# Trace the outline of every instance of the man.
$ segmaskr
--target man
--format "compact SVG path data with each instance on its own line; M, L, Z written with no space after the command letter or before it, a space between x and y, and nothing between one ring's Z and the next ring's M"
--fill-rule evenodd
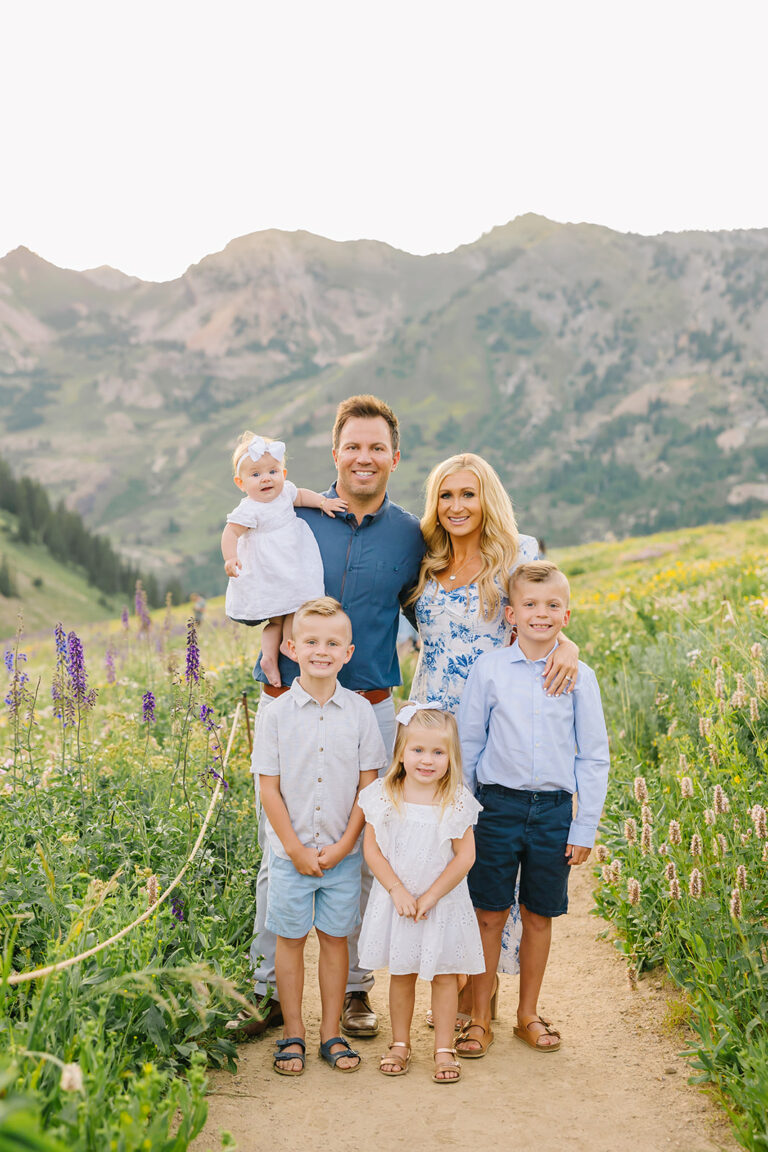
M391 408L373 395L349 397L339 405L334 425L332 452L337 471L337 481L325 495L341 497L347 504L347 513L326 517L317 509L297 508L297 515L305 519L316 537L324 565L325 593L339 601L352 622L354 653L339 675L340 684L367 697L372 706L389 755L394 742L394 706L390 689L401 682L396 648L400 608L417 579L424 548L418 519L389 500L386 483L400 461L398 420ZM358 929L349 940L350 967L342 1017L342 1031L356 1038L376 1035L379 1023L367 997L374 980L371 972L360 969L357 960ZM275 937L265 927L268 881L268 852L264 851L257 883L257 908L251 956L254 965L255 991L263 997L275 985L274 964ZM258 662L254 674L262 685L259 712L288 688L298 673L298 666L281 654L279 664L282 688L269 686ZM279 1003L274 996L264 1006L260 1019L249 1018L231 1022L241 1035L255 1035L283 1022ZM371 883L370 873L364 868L361 910L365 907ZM264 850L264 818L259 820L259 842Z

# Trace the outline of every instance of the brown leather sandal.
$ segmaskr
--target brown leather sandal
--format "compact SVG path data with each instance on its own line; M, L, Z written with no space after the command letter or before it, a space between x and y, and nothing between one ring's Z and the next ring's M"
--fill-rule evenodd
M456 1053L460 1058L471 1059L484 1057L495 1039L493 1031L473 1021L469 1021L462 1029L456 1040ZM478 1049L463 1049L459 1047L460 1043L470 1041L479 1045ZM473 1028L481 1030L483 1034L482 1038L472 1037L468 1032Z
M538 1015L523 1026L518 1025L513 1028L513 1032L516 1037L538 1052L543 1053L555 1052L561 1047L561 1037L559 1031ZM539 1044L544 1035L557 1036L557 1042L552 1044ZM533 1035L529 1031L531 1025L536 1023L543 1025L544 1031Z

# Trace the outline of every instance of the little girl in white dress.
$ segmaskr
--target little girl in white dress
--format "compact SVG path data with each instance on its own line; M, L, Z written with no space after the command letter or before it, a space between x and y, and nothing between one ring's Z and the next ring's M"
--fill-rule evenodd
M262 633L262 668L272 686L280 687L278 656L282 643L289 638L293 612L308 600L324 595L324 577L321 556L314 536L308 525L296 516L294 507L314 507L329 515L346 511L346 503L338 498L329 498L306 489L298 489L287 479L283 463L286 447L282 441L267 439L245 430L233 454L234 484L246 494L229 516L220 541L226 572L229 577L225 605L227 616L249 626L269 621Z
M452 1045L457 1008L459 975L481 973L485 968L481 939L465 878L475 858L473 826L481 807L462 783L461 756L455 717L434 707L411 702L400 710L392 763L385 776L362 790L358 799L366 818L364 856L375 878L364 917L359 943L359 963L366 968L390 968L389 1002L393 1039L379 1066L382 1073L391 1076L404 1075L410 1065L410 1036L416 978L421 977L432 982L432 1010L435 1033L435 1083L456 1083L462 1074Z

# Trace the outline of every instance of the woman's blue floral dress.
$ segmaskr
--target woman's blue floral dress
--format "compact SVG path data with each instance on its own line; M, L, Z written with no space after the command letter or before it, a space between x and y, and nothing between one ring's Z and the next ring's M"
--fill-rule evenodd
M421 650L411 689L411 698L424 703L431 703L453 714L457 713L465 681L473 663L481 653L509 644L511 629L504 616L504 610L509 601L503 593L499 611L493 619L487 621L481 614L477 584L447 590L432 580L414 605L421 642ZM518 954L521 929L519 907L514 905L504 931L499 971L514 974L519 971ZM538 543L533 537L521 535L516 565L538 559Z

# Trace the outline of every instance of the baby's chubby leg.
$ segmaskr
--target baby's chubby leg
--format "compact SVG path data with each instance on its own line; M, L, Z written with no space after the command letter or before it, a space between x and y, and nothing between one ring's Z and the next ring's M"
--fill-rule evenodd
M282 632L279 649L282 654L290 658L295 659L295 654L291 646L293 638L293 620L294 614L290 613L282 618Z
M284 617L276 617L268 622L262 630L261 639L262 652L261 667L271 686L280 688L281 682L278 663L283 622Z

